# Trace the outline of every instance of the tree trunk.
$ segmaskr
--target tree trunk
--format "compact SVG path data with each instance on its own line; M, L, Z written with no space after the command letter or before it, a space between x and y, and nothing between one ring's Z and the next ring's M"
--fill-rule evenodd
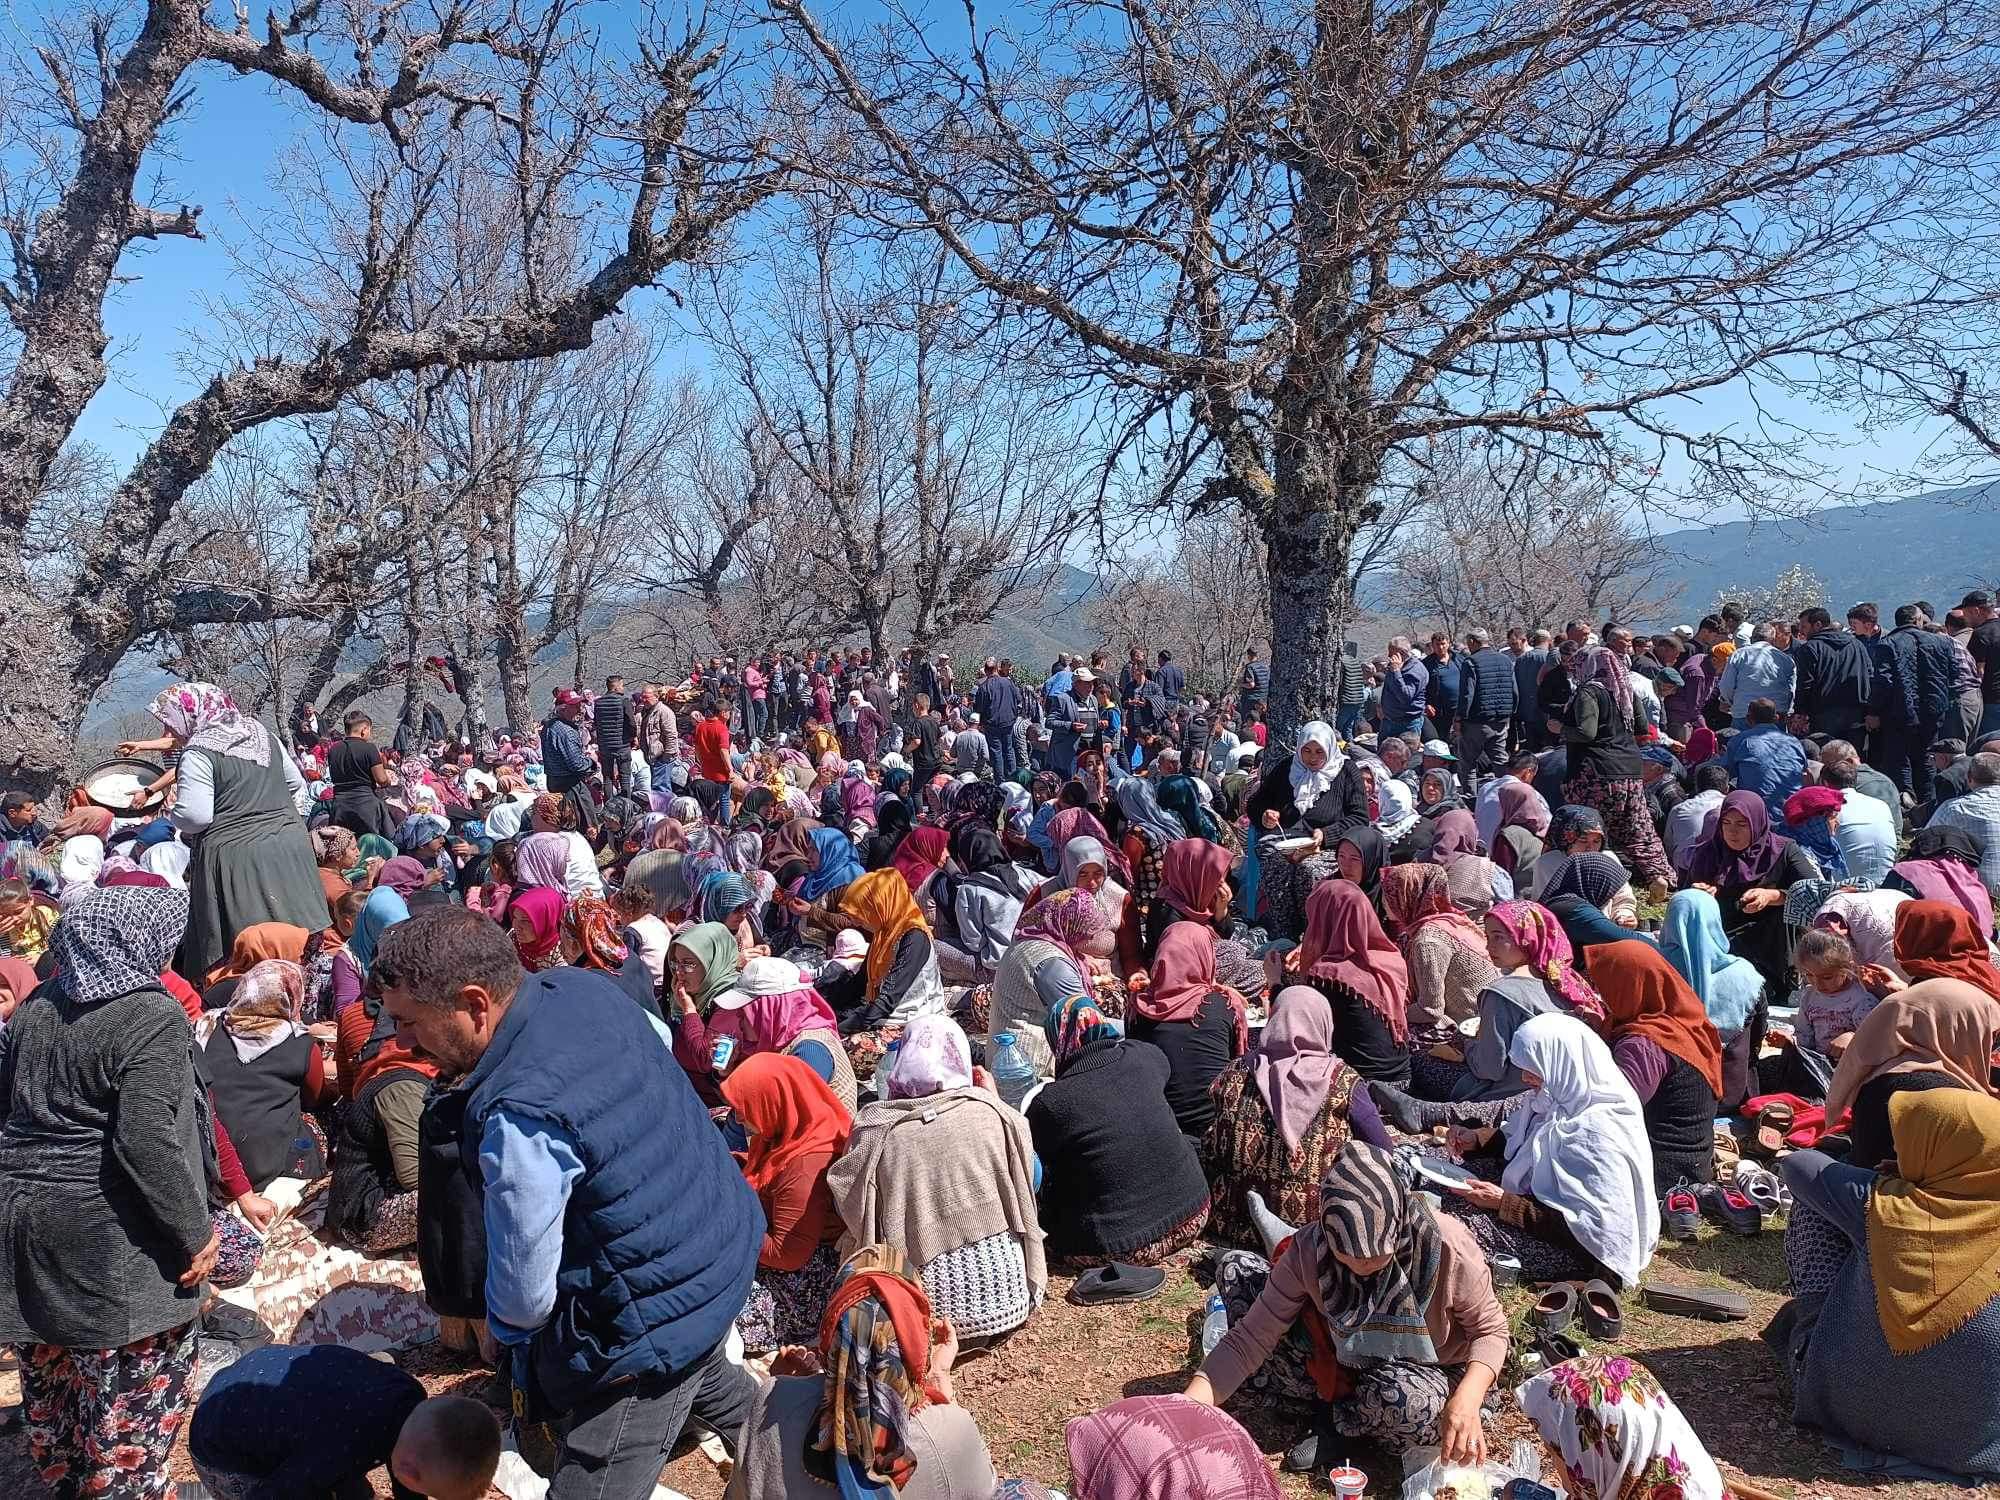
M1347 562L1368 490L1343 486L1322 464L1313 462L1290 464L1280 455L1277 489L1261 525L1268 558L1271 619L1269 721L1273 743L1296 744L1301 725L1317 717L1331 722L1337 709L1338 653L1349 612Z
M63 612L35 598L20 576L0 583L0 630L4 630L13 664L6 694L0 694L0 743L6 746L0 764L0 789L24 791L46 802L54 797L74 769L75 739L87 708L108 674L109 664L98 670L86 669L84 648L68 627Z
M517 736L534 733L538 723L531 697L531 658L521 647L520 640L503 627L497 631L497 668L500 680L506 718L510 731Z

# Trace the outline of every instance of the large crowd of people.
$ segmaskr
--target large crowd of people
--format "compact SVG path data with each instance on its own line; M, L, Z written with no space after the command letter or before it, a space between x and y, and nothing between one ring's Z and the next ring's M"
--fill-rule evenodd
M1147 1299L1174 1267L1198 1265L1228 1323L1175 1395L1124 1399L1067 1424L1070 1496L1276 1495L1270 1463L1225 1408L1253 1399L1292 1417L1287 1470L1427 1446L1476 1466L1507 1372L1573 1497L1721 1496L1728 1485L1670 1396L1642 1365L1569 1339L1614 1345L1662 1237L1758 1233L1782 1211L1791 1300L1767 1333L1799 1422L1910 1471L2000 1480L2000 1415L1962 1394L2000 1382L2000 967L2000 616L1978 591L1943 615L1924 601L1755 623L1733 608L1652 636L1615 621L1391 641L1376 661L1343 655L1323 714L1281 740L1257 649L1229 682L1192 684L1168 651L1061 656L1034 682L1009 663L838 649L698 660L681 680L558 692L542 725L463 743L433 708L383 742L365 711L273 731L214 684L178 683L154 700L149 775L83 783L58 810L17 792L0 801L0 1335L18 1356L32 1464L58 1495L164 1497L176 1435L212 1496L346 1495L384 1466L398 1494L484 1495L503 1441L488 1403L445 1395L333 1338L269 1342L221 1294L256 1286L273 1226L312 1198L324 1243L410 1269L458 1357L497 1370L515 1439L562 1499L643 1500L683 1438L727 1455L730 1496L1035 1497L954 1398L953 1368L1029 1323L1057 1285L1086 1305ZM1546 1288L1513 1332L1495 1281Z

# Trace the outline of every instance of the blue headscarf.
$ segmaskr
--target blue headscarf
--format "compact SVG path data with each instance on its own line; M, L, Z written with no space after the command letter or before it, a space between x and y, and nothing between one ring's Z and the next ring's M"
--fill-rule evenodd
M1748 1021L1765 988L1763 978L1750 962L1731 953L1717 900L1706 891L1688 890L1674 894L1667 906L1661 934L1662 953L1702 1000L1710 1021L1726 1037L1740 1030Z
M405 899L389 886L378 886L370 894L356 922L355 928L346 946L363 978L369 977L381 936L388 928L408 919L410 914Z
M719 870L706 875L697 891L692 916L692 920L719 922L726 916L751 902L754 894L744 876L731 871Z
M866 873L848 836L842 829L822 827L813 830L811 837L817 853L816 867L804 877L798 894L802 899L813 901L850 884Z
M419 812L406 817L395 831L395 842L399 853L413 853L423 845L448 833L451 827L447 819L432 814Z

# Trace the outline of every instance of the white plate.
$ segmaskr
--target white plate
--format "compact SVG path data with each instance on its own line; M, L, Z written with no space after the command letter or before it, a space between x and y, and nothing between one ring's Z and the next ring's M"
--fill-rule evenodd
M1274 846L1277 851L1283 853L1288 853L1313 848L1315 841L1310 837L1294 837L1281 840Z
M1446 1186L1458 1186L1477 1180L1476 1175L1460 1165L1430 1157L1423 1157L1417 1161L1417 1171L1430 1180Z

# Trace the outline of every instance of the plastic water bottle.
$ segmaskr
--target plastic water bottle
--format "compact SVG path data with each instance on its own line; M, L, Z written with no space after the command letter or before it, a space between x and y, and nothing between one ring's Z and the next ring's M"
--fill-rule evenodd
M992 1072L1002 1100L1012 1108L1018 1109L1036 1081L1036 1070L1012 1031L996 1034L992 1067Z
M1228 1333L1229 1319L1225 1304L1219 1293L1211 1292L1206 1304L1201 1334L1201 1347L1204 1360L1209 1355Z

